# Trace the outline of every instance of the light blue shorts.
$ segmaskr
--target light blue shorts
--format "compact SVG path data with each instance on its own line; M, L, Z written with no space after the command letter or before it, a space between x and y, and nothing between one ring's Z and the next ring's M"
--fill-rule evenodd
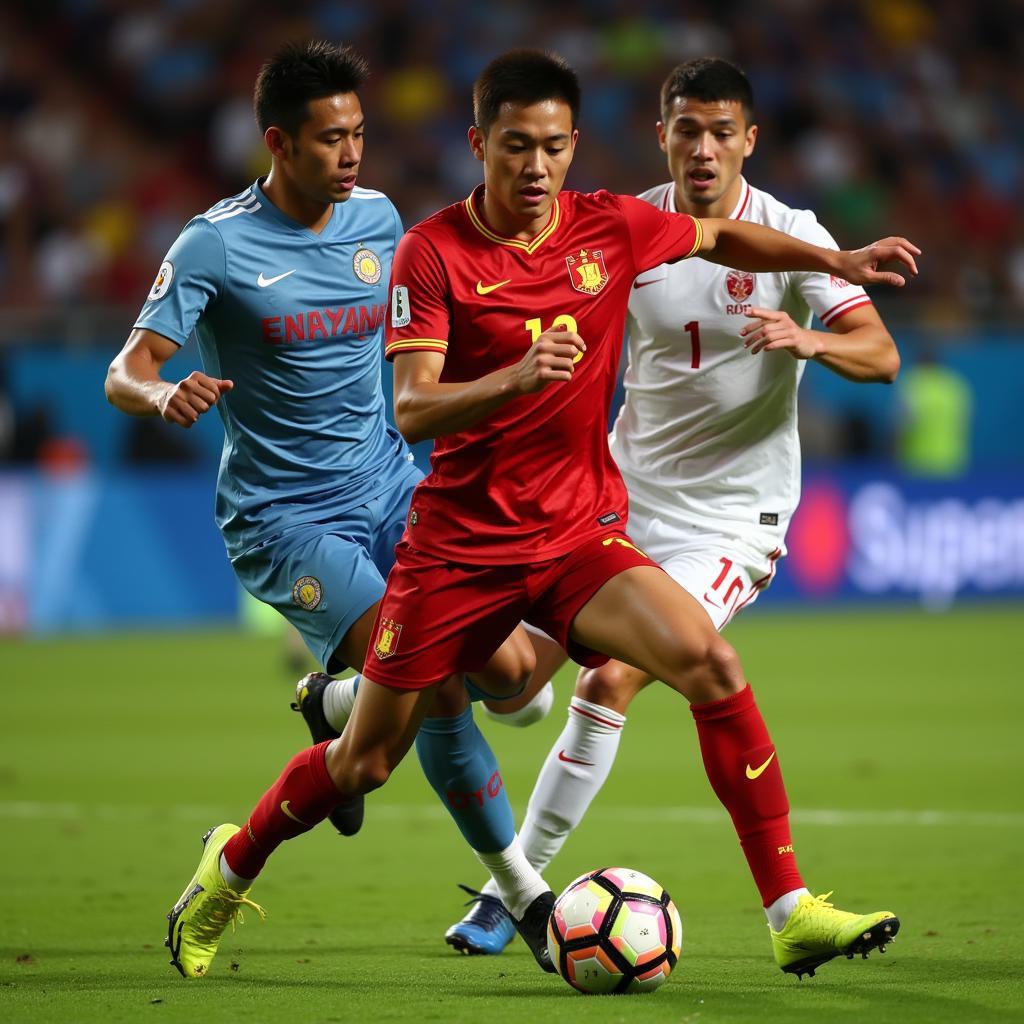
M424 475L410 462L380 496L316 525L304 525L257 546L237 557L232 564L241 583L253 596L277 609L298 631L314 656L327 671L339 671L343 663L333 661L333 654L352 625L384 595L386 578L394 562L394 548L404 531L413 489Z

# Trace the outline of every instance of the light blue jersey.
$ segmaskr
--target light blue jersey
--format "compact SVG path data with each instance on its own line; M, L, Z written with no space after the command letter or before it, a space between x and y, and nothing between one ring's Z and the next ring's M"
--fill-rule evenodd
M235 383L216 405L224 425L225 439L217 485L216 516L232 560L282 532L313 525L378 498L409 472L407 445L386 421L380 378L383 328L390 264L403 227L391 201L380 192L356 187L347 202L335 204L330 220L319 235L285 215L265 196L258 182L189 222L169 251L135 326L151 330L181 345L195 331L206 373Z

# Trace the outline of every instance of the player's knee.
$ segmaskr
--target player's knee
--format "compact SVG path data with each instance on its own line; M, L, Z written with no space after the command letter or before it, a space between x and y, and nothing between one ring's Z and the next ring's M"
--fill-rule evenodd
M393 767L382 753L374 753L359 757L353 765L351 774L353 786L356 792L366 794L385 785L391 774Z
M575 695L589 702L624 714L636 692L633 680L635 673L626 666L614 661L610 661L599 668L586 669L581 672L576 684Z
M554 694L552 683L549 681L521 707L506 709L501 702L496 702L492 705L485 702L483 706L486 714L493 720L512 727L526 727L542 720L549 712L553 704Z

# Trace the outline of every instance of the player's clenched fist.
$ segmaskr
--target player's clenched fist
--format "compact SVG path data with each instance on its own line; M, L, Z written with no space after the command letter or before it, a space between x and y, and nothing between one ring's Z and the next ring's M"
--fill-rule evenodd
M200 416L214 406L222 395L233 388L233 381L214 378L198 371L194 371L175 385L169 385L159 404L159 412L163 419L189 429Z
M516 390L523 394L534 393L554 382L571 380L575 364L586 350L586 346L582 338L575 332L563 329L551 329L542 333L515 367Z
M901 287L906 283L903 276L895 272L878 271L879 265L891 262L901 262L915 277L918 272L914 257L921 255L921 250L903 237L889 237L857 250L840 252L842 263L840 276L851 283L860 285L883 284Z

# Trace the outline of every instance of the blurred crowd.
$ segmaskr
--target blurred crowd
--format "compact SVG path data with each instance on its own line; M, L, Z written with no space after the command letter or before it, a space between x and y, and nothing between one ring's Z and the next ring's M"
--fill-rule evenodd
M912 238L925 249L924 274L907 297L917 322L938 328L1017 319L1024 311L1024 74L1024 19L1016 2L941 0L719 0L703 3L675 0L479 3L468 0L378 0L373 5L310 0L255 5L236 0L61 0L48 4L4 5L0 21L0 309L67 308L89 304L138 307L168 246L187 219L266 172L268 161L251 114L251 85L262 60L284 40L314 35L353 43L371 62L372 78L363 98L369 124L362 183L389 192L408 224L465 195L480 175L466 148L471 82L491 56L517 44L562 52L580 72L584 88L581 141L569 186L635 192L666 179L654 134L660 82L675 62L710 53L735 59L754 82L760 136L747 170L752 181L792 205L812 208L842 244L860 244L893 232Z

